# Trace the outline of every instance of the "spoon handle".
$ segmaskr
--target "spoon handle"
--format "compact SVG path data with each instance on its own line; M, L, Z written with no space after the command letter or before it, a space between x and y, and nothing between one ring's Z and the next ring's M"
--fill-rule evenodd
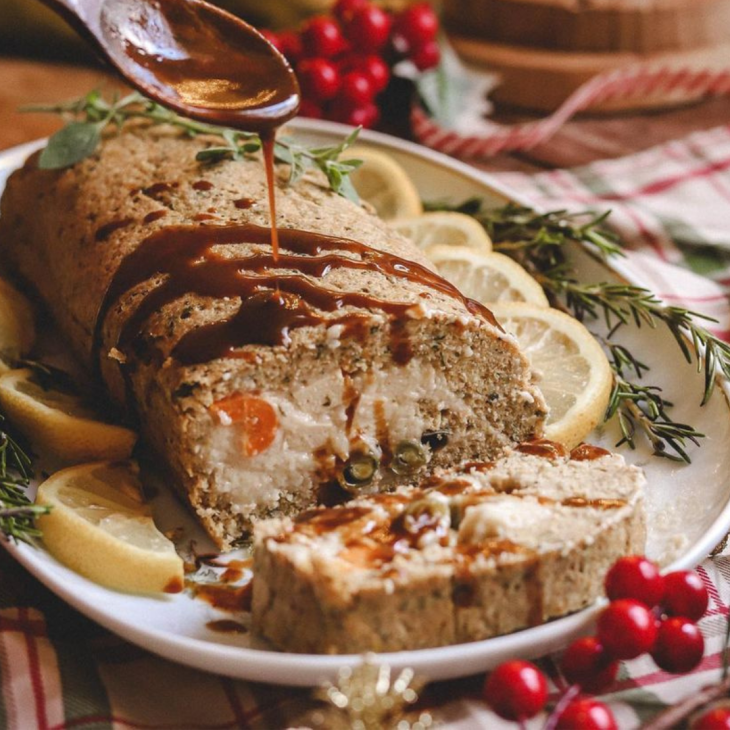
M100 23L101 10L106 0L39 0L44 4L59 15L76 31L82 36L84 40L90 43L94 49L105 61L109 59L98 38Z

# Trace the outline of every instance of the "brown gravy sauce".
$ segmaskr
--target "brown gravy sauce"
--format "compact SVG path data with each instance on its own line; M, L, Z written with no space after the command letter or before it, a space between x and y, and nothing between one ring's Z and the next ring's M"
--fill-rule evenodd
M432 486L439 492L447 496L453 496L461 494L468 488L472 486L472 482L464 479L455 479L443 481L436 477Z
M343 372L343 380L344 384L343 391L343 401L345 405L345 415L346 417L345 432L349 436L351 432L355 414L361 398L361 393L357 390L351 377Z
M101 331L109 309L125 293L153 277L164 276L165 280L142 297L123 327L116 345L122 351L140 340L145 321L165 305L190 293L215 298L240 297L242 301L237 313L227 319L201 326L183 335L171 354L182 364L198 364L222 357L239 357L238 349L246 345L287 345L292 329L324 323L345 325L345 336L367 332L361 314L345 313L339 317L324 318L322 312L336 313L346 306L385 312L390 317L394 352L399 351L404 329L398 323L408 319L412 304L385 301L369 294L338 291L321 285L319 280L335 269L374 271L387 276L403 278L457 299L471 311L498 327L490 311L475 301L466 298L451 284L425 267L352 240L292 229L280 230L280 241L283 252L277 257L266 251L248 251L241 256L215 251L217 245L264 245L270 243L271 229L250 224L225 226L171 226L154 232L122 261L109 286L97 317L94 348L99 352Z
M277 261L279 256L279 235L276 220L276 197L275 193L276 189L274 164L275 136L275 130L267 130L260 135L267 185L268 198L270 221L270 238L274 261Z
M189 580L185 583L195 597L201 599L218 609L229 611L250 611L253 587L253 579L242 586L232 586L219 583L199 583Z
M206 627L215 632L220 633L227 633L240 634L247 633L248 629L241 623L228 619L224 619L220 620L215 620L206 623Z
M493 469L495 465L494 462L479 462L471 461L463 464L460 468L467 472L485 473Z
M620 499L606 499L602 498L596 499L588 499L580 497L573 497L564 499L560 502L563 506L581 508L592 508L605 510L612 509L617 509L627 505L626 500Z
M175 577L170 580L164 587L163 592L168 593L178 593L182 591L184 587L183 582L179 578Z
M493 539L474 545L468 544L455 546L455 577L452 589L452 598L455 605L461 608L466 608L474 604L476 600L476 585L472 570L473 563L481 556L489 558L496 557L502 554L518 554L531 555L535 552L506 539ZM539 590L541 606L542 602L542 586L526 585L526 589L530 597L531 614L534 610L535 596Z
M598 459L611 454L611 452L607 450L597 446L585 443L582 443L573 449L570 453L570 459L576 461L590 461Z
M517 445L513 450L526 454L551 459L564 458L568 456L568 451L562 444L546 439L537 439Z
M144 224L149 224L158 220L164 217L167 213L167 209L160 209L162 210L153 211L144 216L143 221Z
M168 192L180 185L176 183L158 182L142 189L142 193L146 196L156 200L160 199L164 193ZM138 191L132 191L136 193Z
M385 404L383 400L379 399L374 403L373 408L375 420L376 432L376 438L381 450L380 464L384 467L390 466L393 458L393 454L390 441L390 431L388 422L385 411Z
M386 510L387 517L378 516L370 506L337 507L312 509L294 518L294 532L315 536L338 530L343 546L340 557L364 568L382 567L399 553L406 553L411 549L418 549L420 540L426 533L435 532L441 545L448 544L449 531L440 521L438 515L430 512L426 506L423 511L407 514L406 507L425 497L425 492L417 490L410 495L396 494L381 494L369 496L370 501ZM458 572L463 573L478 555L493 555L508 552L537 556L536 551L503 539L492 539L473 545L455 545ZM500 496L504 492L480 490L460 496L472 482L456 479L434 486L439 493L458 497L458 508L462 511L471 506L482 504L491 498ZM514 497L535 499L541 504L559 504L570 508L617 509L627 505L624 499L590 499L582 497L570 497L559 500L530 494L514 493ZM289 533L284 533L276 538L283 543L289 540ZM542 607L535 614L542 615ZM532 605L539 604L536 597Z
M95 240L99 242L103 241L110 237L113 233L130 225L134 222L134 219L130 217L125 217L127 218L112 221L98 228L95 233Z

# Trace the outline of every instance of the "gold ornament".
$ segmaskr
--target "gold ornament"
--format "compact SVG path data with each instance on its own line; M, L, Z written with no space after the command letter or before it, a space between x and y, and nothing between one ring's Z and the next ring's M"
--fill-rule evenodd
M339 670L337 681L333 684L328 682L315 692L315 698L329 702L329 712L317 714L318 720L333 730L344 728L355 730L381 730L388 728L395 730L425 730L434 726L431 714L423 711L415 717L409 717L408 707L418 701L418 693L426 683L415 676L413 670L405 668L393 681L391 669L388 665L377 665L375 654L366 654L361 665L352 668L346 667Z

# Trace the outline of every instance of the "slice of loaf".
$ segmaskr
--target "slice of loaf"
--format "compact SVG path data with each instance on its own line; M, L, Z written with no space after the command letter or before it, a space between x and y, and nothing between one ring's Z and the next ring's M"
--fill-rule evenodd
M280 650L311 653L350 653L419 649L483 639L529 627L587 606L601 594L604 573L619 556L644 552L643 473L618 455L583 445L568 454L559 445L540 440L519 446L496 462L466 464L458 470L440 472L418 488L403 488L392 494L365 497L336 508L312 510L294 519L278 519L259 523L255 528L253 627Z
M364 208L332 193L322 175L312 173L292 187L283 183L288 168L279 164L277 194L282 255L272 258L265 177L260 158L202 164L195 154L219 139L190 138L175 130L134 126L106 140L97 153L67 171L39 170L36 155L11 177L1 200L0 253L16 272L39 293L79 358L98 374L112 397L135 415L147 443L153 446L215 541L224 549L243 536L257 518L300 511L330 497L343 498L339 483L372 491L389 489L464 459L492 458L508 445L540 434L547 409L515 340L500 329L486 309L466 300L435 273L417 249Z

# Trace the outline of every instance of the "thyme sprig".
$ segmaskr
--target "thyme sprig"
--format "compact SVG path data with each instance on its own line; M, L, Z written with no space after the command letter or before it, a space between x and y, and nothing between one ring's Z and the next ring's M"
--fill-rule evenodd
M496 209L488 209L479 198L472 198L457 206L440 203L426 205L431 210L456 210L473 216L483 225L493 240L494 250L511 256L527 269L546 290L553 304L567 310L580 320L602 318L610 332L604 343L614 374L614 382L605 419L616 416L622 433L620 442L634 448L639 430L647 438L656 454L688 462L687 442L697 443L704 436L690 425L673 421L667 412L672 404L663 397L660 387L635 382L646 374L648 367L633 356L628 349L611 341L612 336L623 326L632 322L638 327L647 326L653 328L661 324L668 328L686 361L695 362L698 370L704 374L703 406L709 400L716 384L718 372L730 378L730 344L723 342L701 325L697 320L716 321L700 313L665 304L645 287L607 282L584 284L577 280L567 252L568 244L587 245L589 249L606 259L623 255L619 236L601 227L610 213L571 213L561 210L539 213L527 207L511 203Z
M116 95L110 100L105 99L97 89L82 97L60 104L26 106L21 111L62 114L67 120L67 124L50 138L39 159L39 166L44 169L61 169L72 165L93 154L100 144L104 130L112 125L119 129L127 120L144 119L155 125L166 124L183 129L189 136L214 135L221 139L220 144L212 144L197 153L196 159L205 163L216 163L226 159L241 159L261 150L261 139L257 134L225 128L185 118L136 92L120 97ZM359 132L359 127L339 144L332 147L306 147L287 137L277 138L273 155L277 160L290 165L289 182L294 183L307 169L316 168L324 173L333 191L356 202L358 198L349 176L362 162L354 159L339 159L343 152L353 144Z
M40 532L35 526L34 521L37 516L48 513L48 508L31 503L26 493L32 473L32 461L30 456L8 432L5 418L0 414L0 535L9 540L29 542L31 538L40 536Z

